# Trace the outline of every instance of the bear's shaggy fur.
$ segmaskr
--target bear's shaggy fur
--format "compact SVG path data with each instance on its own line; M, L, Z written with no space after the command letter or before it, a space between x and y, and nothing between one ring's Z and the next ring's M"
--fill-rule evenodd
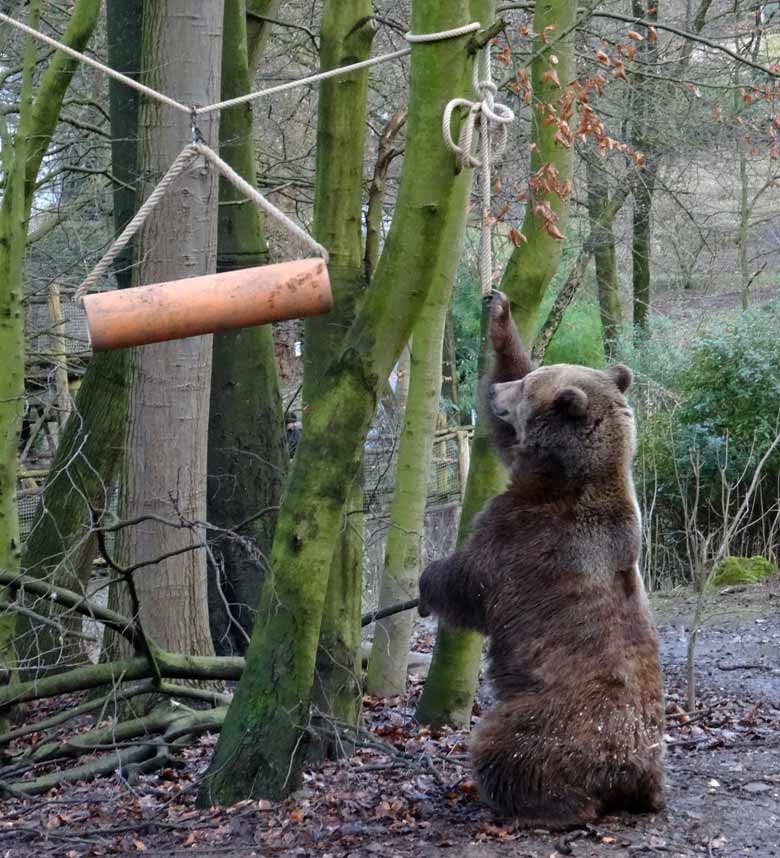
M654 812L663 807L663 700L657 636L638 567L641 522L630 470L634 447L634 417L623 395L631 383L631 370L621 365L602 371L568 364L533 369L511 318L508 300L498 292L493 298L491 336L496 356L493 370L483 387L483 419L490 420L498 450L510 472L510 487L479 516L469 541L451 557L429 564L420 581L420 613L435 613L452 626L475 629L490 637L490 674L499 703L481 721L471 743L473 766L483 799L500 813L528 826L561 829L586 823L609 811Z

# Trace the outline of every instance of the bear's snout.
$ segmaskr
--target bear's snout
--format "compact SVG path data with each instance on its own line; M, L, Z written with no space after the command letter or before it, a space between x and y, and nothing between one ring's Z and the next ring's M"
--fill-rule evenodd
M488 399L491 410L496 417L502 420L509 422L511 418L512 410L513 406L516 402L517 392L517 382L509 382L507 383L499 383L491 385L488 391Z

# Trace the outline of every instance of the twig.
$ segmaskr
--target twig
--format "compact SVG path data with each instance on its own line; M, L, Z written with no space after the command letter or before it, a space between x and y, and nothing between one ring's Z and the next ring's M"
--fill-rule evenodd
M376 621L398 613L413 609L418 607L419 599L415 598L385 608L366 613L361 618L361 627L364 627Z

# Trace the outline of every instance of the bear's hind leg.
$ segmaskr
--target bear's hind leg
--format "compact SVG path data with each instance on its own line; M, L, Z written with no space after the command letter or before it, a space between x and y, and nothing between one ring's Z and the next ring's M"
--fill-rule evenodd
M513 818L522 826L564 830L581 826L595 820L602 812L601 802L585 793L573 783L566 782L566 769L554 741L538 733L524 731L524 716L510 704L500 704L485 717L473 737L471 751L473 769L482 799L500 815Z

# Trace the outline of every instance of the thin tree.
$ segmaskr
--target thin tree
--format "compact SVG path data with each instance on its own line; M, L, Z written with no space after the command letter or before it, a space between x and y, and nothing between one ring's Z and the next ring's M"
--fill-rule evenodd
M194 522L206 519L206 461L212 338L207 335L134 349L131 359L132 384L125 440L127 454L121 477L123 518L151 516ZM142 619L147 634L160 646L180 652L205 655L213 653L208 624L206 552L195 544L203 542L202 535L187 527L175 528L149 518L121 532L121 556L126 564L150 560L179 551L135 578ZM187 0L146 1L144 7L142 49L146 84L187 104L209 104L219 99L223 8L221 0L199 6L196 14ZM204 169L185 173L174 184L146 222L138 237L138 256L134 282L152 284L215 271L218 187L216 172ZM192 137L188 116L150 99L144 99L139 114L139 161L148 184L144 198ZM217 143L218 115L205 114L198 130L209 145Z
M78 592L85 592L97 549L93 528L109 505L111 487L122 452L122 438L127 415L130 355L127 350L101 352L92 357L82 380L71 415L60 438L30 532L23 548L22 567L25 573ZM111 172L116 180L112 189L114 231L118 234L136 213L138 92L109 78L111 142ZM143 0L106 0L106 28L109 66L135 78L140 72ZM54 628L20 615L16 629L27 670L70 660L62 658L62 639ZM119 288L128 288L132 282L133 242L115 261L114 274ZM69 626L81 620L61 618L61 606L54 600L38 600L34 609ZM79 647L74 659L84 658Z
M272 329L269 325L214 335L208 440L208 520L212 524L229 530L243 522L240 541L231 536L220 536L210 546L216 567L209 571L209 619L214 646L218 654L243 653L248 645L274 530L288 459ZM217 271L224 271L260 265L269 262L263 220L257 207L221 177L218 228ZM249 93L264 41L259 32L271 26L259 16L248 18L246 0L225 0L221 98L225 100ZM252 104L246 103L223 111L220 120L220 157L252 184L256 183ZM250 41L254 50L250 61Z
M290 793L300 781L321 620L344 503L359 468L364 440L386 379L407 340L431 285L431 276L444 243L456 181L454 160L441 137L441 116L447 101L457 93L467 64L466 37L412 47L408 142L393 222L371 286L323 384L326 393L312 403L307 426L296 453L278 520L272 554L272 568L263 587L258 618L247 654L247 664L200 791L199 803L228 803L251 796L273 797ZM435 0L415 0L411 28L418 33L435 32L467 23L469 8L465 0L442 4Z
M525 344L532 344L540 306L549 283L558 268L562 247L561 237L568 217L568 188L573 168L571 148L555 139L559 129L555 122L546 123L547 116L560 117L563 89L574 77L574 32L576 5L572 0L553 0L546 4L536 4L534 16L534 58L531 70L531 86L534 105L533 118L530 196L522 226L524 242L514 250L503 276L500 288L511 297L514 318ZM469 724L479 673L483 639L474 632L451 629L440 625L426 684L417 708L417 718L425 723L464 726ZM490 498L502 490L505 480L504 470L492 450L484 421L477 421L465 497L459 526L458 544L466 538L476 516ZM489 310L485 307L482 320L482 344L479 362L480 375L484 372L488 361L486 334Z
M304 420L304 434L311 420L316 420L318 404L334 377L325 373L329 363L339 354L344 335L353 321L356 307L366 288L362 233L363 175L368 107L368 71L364 70L323 81L319 89L314 210L314 237L330 251L329 271L335 307L327 316L309 319L305 322L303 398L307 408ZM312 702L319 714L317 740L310 744L310 756L332 755L344 742L327 725L342 722L356 727L361 712L361 608L363 552L362 480L355 479L349 491L338 527L339 536L332 559L320 633ZM320 43L320 64L323 71L368 58L375 33L371 0L328 0L323 4Z
M432 455L442 384L442 359L445 330L460 254L451 251L439 259L430 291L412 334L409 388L399 449L388 536L378 606L380 610L416 597L422 557L425 515ZM386 696L404 694L406 686L410 639L415 615L407 610L377 621L367 672L367 691L371 694ZM447 228L451 231L444 245L455 249L462 246L468 198L472 177L471 171L464 171L456 191L455 212ZM494 13L493 4L487 0L472 3L472 15L476 20L491 21Z
M0 568L16 571L20 570L21 548L16 498L17 452L24 393L24 314L22 306L23 272L29 220L39 168L54 133L67 90L78 64L60 52L55 53L35 92L34 79L37 52L34 41L28 39L26 44L21 95L16 135L12 135L4 119L0 127L2 138L2 162L5 184L0 213L0 358L3 368L0 378ZM70 21L62 37L63 43L83 51L95 27L100 9L99 0L78 0L72 10ZM7 663L11 659L13 638L16 630L15 616L4 612L0 618L0 660ZM32 0L29 9L29 20L34 27L38 22L40 6L38 0Z

